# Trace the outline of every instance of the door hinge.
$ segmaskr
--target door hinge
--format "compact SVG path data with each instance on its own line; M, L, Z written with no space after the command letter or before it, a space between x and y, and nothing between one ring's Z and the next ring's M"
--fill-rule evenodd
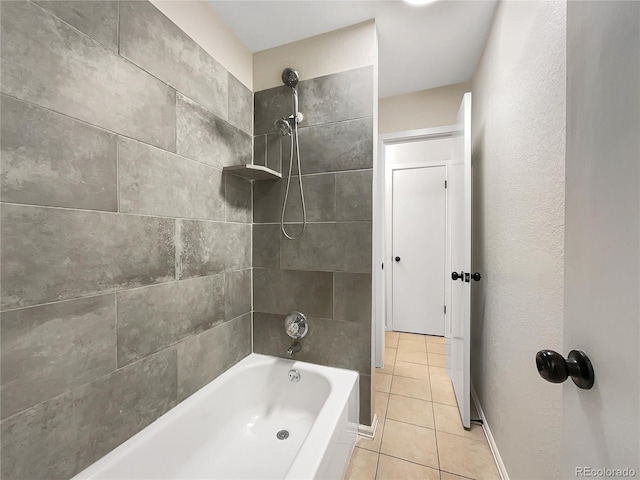
M448 184L447 180L445 180L444 184L445 190L447 188Z
M448 313L447 312L447 308L445 304L444 306L444 314Z

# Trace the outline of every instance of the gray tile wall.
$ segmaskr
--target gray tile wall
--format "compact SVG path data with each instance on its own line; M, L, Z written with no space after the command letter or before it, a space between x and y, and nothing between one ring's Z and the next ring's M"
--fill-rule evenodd
M310 318L310 333L301 341L302 349L295 358L321 364L357 370L360 374L361 398L361 423L370 425L372 408L371 400L371 304L373 121L373 67L367 67L303 81L299 83L300 111L305 115L300 127L301 168L309 224L305 233L299 240L288 240L280 232L279 222L286 180L255 182L253 189L253 241L254 351L283 357L292 340L285 334L282 323L285 315L292 310L300 310ZM291 97L287 86L255 92L254 158L256 163L287 173L289 169L290 147L287 139L283 140L272 132L274 120L290 114ZM293 233L298 230L302 214L297 179L298 172L295 166L285 220Z
M222 174L222 166L252 161L253 107L252 93L148 2L98 1L0 2L1 14L1 189L0 396L2 479L67 478L88 466L251 352L251 184Z

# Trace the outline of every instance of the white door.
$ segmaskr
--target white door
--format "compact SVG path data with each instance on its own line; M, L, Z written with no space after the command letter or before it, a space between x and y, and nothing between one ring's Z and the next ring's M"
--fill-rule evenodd
M451 271L448 279L451 283L451 332L447 332L447 370L452 381L464 428L470 428L470 338L471 254L471 102L471 93L465 93L456 121L456 129L453 134L453 149L449 179L451 210L451 268L460 277L454 281Z
M570 379L563 383L563 404L562 478L599 477L640 477L640 139L640 2L568 2L567 63L567 129L565 239L565 313L562 355L564 359L572 349L583 350L591 359L596 381L590 390L578 389Z
M392 250L393 329L397 331L444 336L445 275L446 207L445 183L446 175L446 166L394 169L392 175Z

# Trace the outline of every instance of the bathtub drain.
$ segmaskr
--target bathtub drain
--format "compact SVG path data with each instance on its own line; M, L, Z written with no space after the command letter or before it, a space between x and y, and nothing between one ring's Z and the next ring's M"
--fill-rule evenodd
M280 440L284 440L288 438L289 436L289 432L286 430L281 430L277 432L276 437Z

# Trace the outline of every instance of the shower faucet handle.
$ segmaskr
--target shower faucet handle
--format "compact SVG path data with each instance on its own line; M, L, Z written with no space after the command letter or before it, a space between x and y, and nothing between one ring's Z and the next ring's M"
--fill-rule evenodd
M299 339L304 337L308 332L309 326L308 321L306 317L302 312L295 311L288 314L285 318L284 323L285 331L287 335L294 339Z

